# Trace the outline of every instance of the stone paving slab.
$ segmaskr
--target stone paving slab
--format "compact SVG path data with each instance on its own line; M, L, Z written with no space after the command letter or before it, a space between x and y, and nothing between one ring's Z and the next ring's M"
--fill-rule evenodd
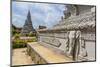
M12 61L12 66L17 65L25 65L34 64L34 63L31 59L31 57L26 54L26 49L28 48L17 48L19 49L15 49L13 50Z

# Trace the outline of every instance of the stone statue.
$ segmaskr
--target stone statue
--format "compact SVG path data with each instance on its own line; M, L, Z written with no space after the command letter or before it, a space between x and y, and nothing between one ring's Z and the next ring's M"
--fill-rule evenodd
M68 48L68 54L72 56L72 51L75 41L75 31L70 31L68 36L69 42L68 46L69 50Z
M81 46L80 42L80 38L81 32L80 31L76 31L75 34L75 40L72 53L73 59L73 60L77 61L78 59L78 58L80 51L80 44Z
M66 19L73 15L79 15L79 9L77 5L67 5L65 6L64 15L64 19Z
M71 14L69 9L69 5L67 5L65 6L64 15L64 19L66 19L71 16Z
M72 56L73 60L77 60L78 58L80 47L80 40L79 42L80 36L80 31L70 31L68 35L67 46L67 48L66 48L68 52L67 51L68 56Z

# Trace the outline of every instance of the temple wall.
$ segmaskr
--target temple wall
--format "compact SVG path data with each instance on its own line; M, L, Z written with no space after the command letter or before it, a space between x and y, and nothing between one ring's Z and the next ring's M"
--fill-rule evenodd
M54 50L59 52L60 51L65 54L66 54L66 52L67 48L66 48L68 44L68 37L72 37L68 35L68 32L73 32L71 31L63 30L65 31L61 30L63 31L55 32L57 31L53 32L55 31L51 32L53 31L49 32L39 32L39 34L38 41L42 43L46 43L43 45L48 46L52 48L54 48ZM79 39L82 41L80 42L84 41L85 43L85 48L87 55L86 59L91 60L95 60L95 31L93 32L94 31L90 32L86 31L88 32L85 31L81 31L81 34ZM81 55L85 53L82 47L82 46L81 44L80 53Z

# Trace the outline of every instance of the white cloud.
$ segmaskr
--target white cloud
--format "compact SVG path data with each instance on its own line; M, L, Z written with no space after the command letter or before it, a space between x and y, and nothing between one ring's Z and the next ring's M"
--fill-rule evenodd
M14 2L13 5L13 12L12 10L14 19L13 21L15 21L19 23L24 23L24 22L26 18L25 18L27 15L28 10L32 11L31 12L31 14L32 18L31 16L33 23L34 24L32 25L37 26L41 24L45 25L49 27L53 27L51 26L55 24L60 20L60 17L64 14L60 11L62 10L63 12L64 7L63 6L65 5L59 5L51 4L37 3L22 2Z
M22 27L25 22L23 20L27 19L25 18L27 17L19 14L13 14L12 17L12 23L18 27Z

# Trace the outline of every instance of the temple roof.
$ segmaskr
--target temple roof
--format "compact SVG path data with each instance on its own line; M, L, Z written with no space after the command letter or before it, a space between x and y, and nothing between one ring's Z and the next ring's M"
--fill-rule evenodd
M84 13L79 15L74 16L70 16L70 17L65 19L56 25L51 29L45 29L39 30L40 32L51 31L65 30L83 30L81 31L86 30L91 31L95 31L96 25L96 15L95 11L91 12L88 11Z

